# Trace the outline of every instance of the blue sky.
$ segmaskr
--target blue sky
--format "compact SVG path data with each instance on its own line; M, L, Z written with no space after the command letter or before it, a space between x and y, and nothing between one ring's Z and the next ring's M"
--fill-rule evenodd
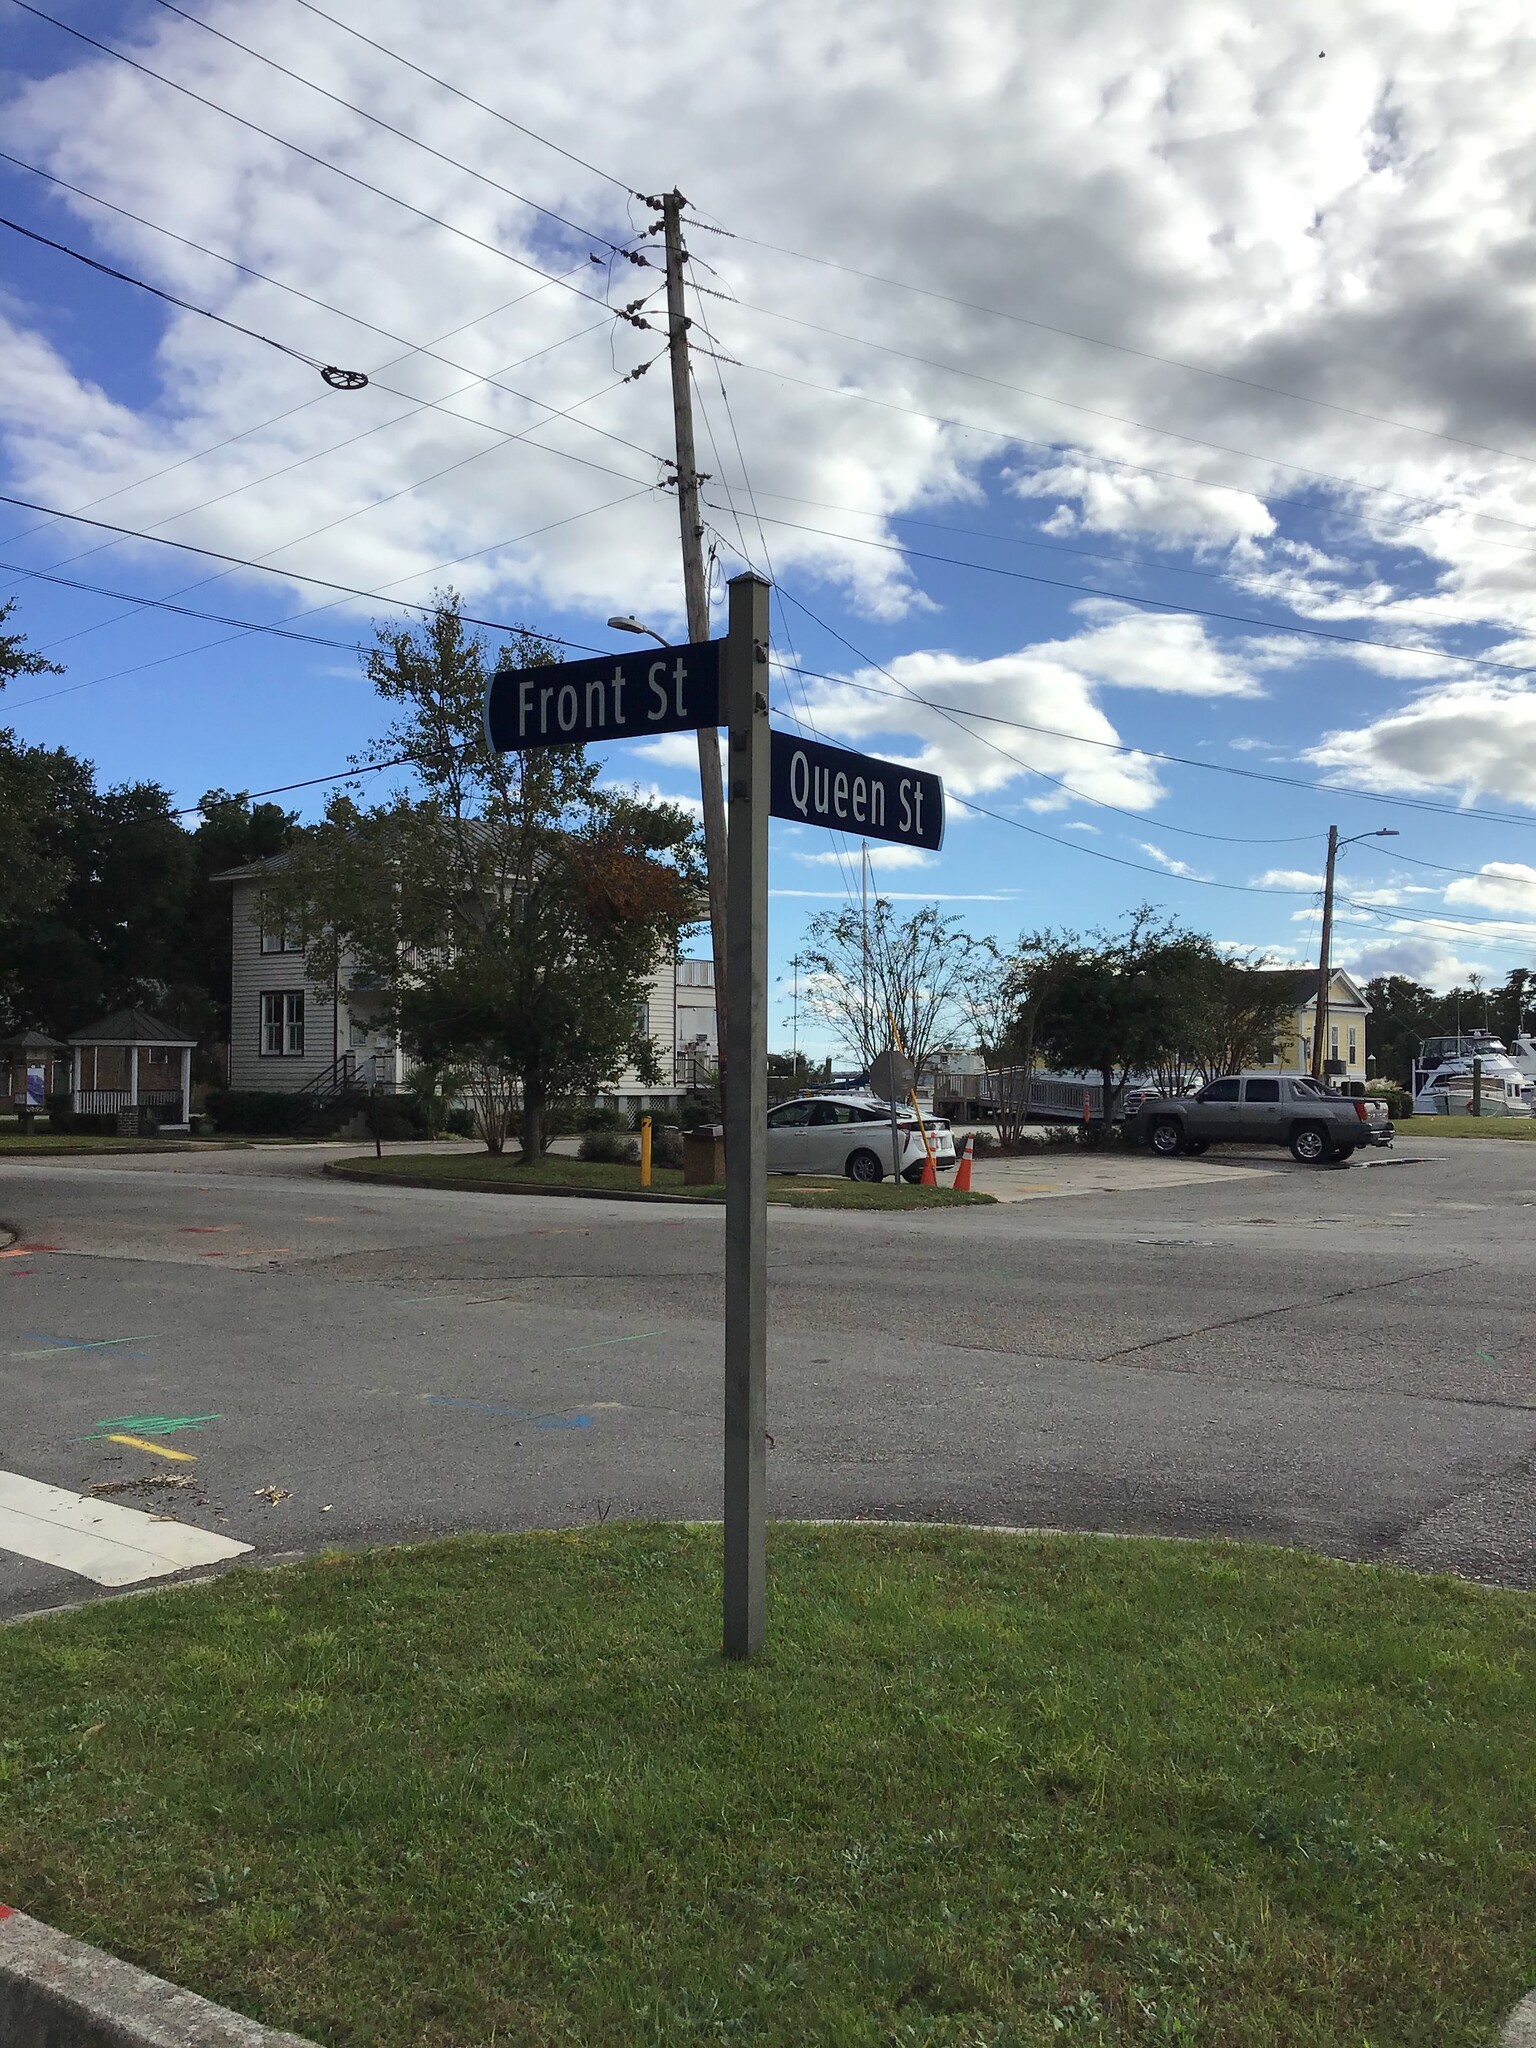
M695 301L696 396L717 597L744 553L775 576L776 703L835 739L938 769L952 793L946 849L926 862L875 855L878 886L907 904L940 901L977 933L1109 924L1146 899L1233 945L1298 959L1313 950L1326 828L1401 835L1345 854L1344 962L1444 982L1536 959L1536 651L1529 557L1536 534L1526 250L1532 179L1523 131L1536 57L1513 9L1413 23L1364 7L1335 51L1321 10L1285 5L1259 26L1234 6L1100 7L1042 7L1027 39L1004 6L888 8L873 44L851 0L778 10L558 4L511 19L472 0L447 24L413 0L326 15L285 0L206 6L200 19L442 153L434 157L160 5L60 5L50 11L201 94L198 102L6 4L7 150L97 199L0 162L0 212L313 358L369 371L366 392L331 392L305 362L0 231L0 460L7 494L268 564L270 575L0 506L0 579L22 630L67 672L12 685L0 713L23 737L88 753L105 779L157 778L190 805L208 787L264 789L341 769L383 723L354 653L390 602L455 582L471 611L605 649L615 610L682 633L675 502L657 483L671 441L664 367L622 384L661 344L606 311L660 281L614 254L653 218L632 194L676 181L694 202ZM772 948L782 976L811 914L840 902L859 863L855 844L775 825ZM608 752L611 776L687 800L698 785L685 738ZM397 60L429 68L587 161L576 164ZM153 598L313 637L292 641L126 601ZM478 52L491 27L506 58L488 84ZM341 600L300 573L381 594ZM590 53L608 53L595 116Z

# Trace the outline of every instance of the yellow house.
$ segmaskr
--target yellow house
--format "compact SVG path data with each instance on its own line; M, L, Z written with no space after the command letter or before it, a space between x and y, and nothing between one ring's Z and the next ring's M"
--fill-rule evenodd
M1366 1023L1371 1007L1362 988L1344 969L1334 969L1330 982L1325 1073L1335 1082L1366 1080ZM1268 1064L1283 1071L1310 1071L1318 984L1317 968L1263 970L1260 978L1286 1000L1289 1009L1277 1033L1277 1058Z

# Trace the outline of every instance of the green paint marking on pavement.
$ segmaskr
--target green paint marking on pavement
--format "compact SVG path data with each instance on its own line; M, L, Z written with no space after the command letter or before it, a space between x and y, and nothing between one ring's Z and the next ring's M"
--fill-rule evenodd
M1492 1365L1498 1366L1499 1361L1486 1351L1481 1349L1477 1349L1476 1354L1479 1358Z
M164 1435L187 1429L200 1429L207 1421L223 1419L218 1413L192 1416L165 1416L149 1415L127 1416L100 1420L94 1427L98 1433L114 1430L128 1430L141 1435Z

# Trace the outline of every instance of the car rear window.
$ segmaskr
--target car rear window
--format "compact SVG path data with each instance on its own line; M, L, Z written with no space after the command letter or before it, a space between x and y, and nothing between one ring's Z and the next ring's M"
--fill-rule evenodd
M1315 1080L1304 1078L1291 1080L1290 1088L1293 1098L1307 1100L1333 1100L1331 1092Z

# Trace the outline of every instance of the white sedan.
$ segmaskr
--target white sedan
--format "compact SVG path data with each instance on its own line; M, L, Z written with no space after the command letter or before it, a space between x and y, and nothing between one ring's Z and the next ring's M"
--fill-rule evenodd
M769 1172L787 1174L843 1174L855 1181L878 1182L895 1170L911 1181L919 1179L929 1149L937 1170L953 1170L956 1154L948 1120L925 1117L920 1127L916 1112L911 1107L897 1107L894 1143L890 1106L871 1097L829 1096L804 1097L781 1104L767 1114Z

